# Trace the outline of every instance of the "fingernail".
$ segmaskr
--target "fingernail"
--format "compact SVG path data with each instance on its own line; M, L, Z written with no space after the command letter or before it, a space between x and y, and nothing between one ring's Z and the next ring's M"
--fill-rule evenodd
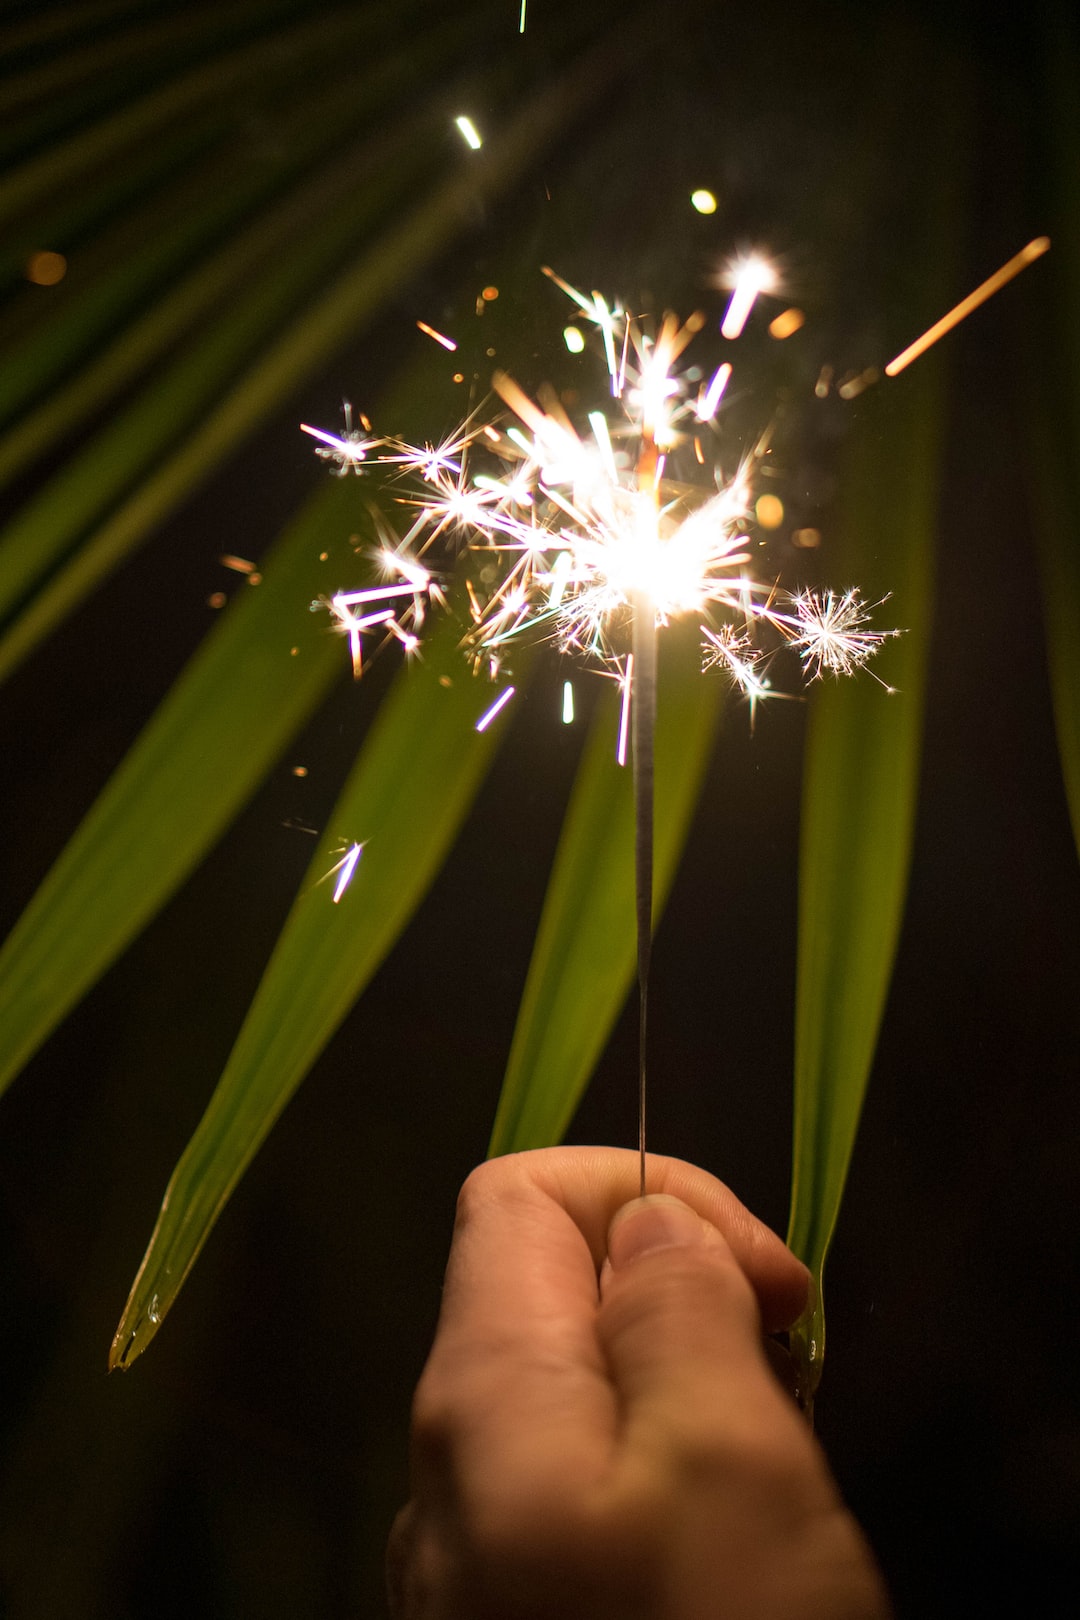
M707 1225L696 1213L678 1199L662 1194L653 1194L624 1205L615 1215L608 1233L608 1257L613 1269L618 1270L645 1253L672 1247L704 1246L708 1241Z

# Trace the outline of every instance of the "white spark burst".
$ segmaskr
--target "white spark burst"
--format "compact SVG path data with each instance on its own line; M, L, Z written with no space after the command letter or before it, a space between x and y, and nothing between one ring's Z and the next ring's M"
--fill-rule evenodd
M319 453L340 459L339 471L377 464L394 469L401 483L395 497L412 518L399 547L384 548L379 559L387 584L333 596L330 606L350 641L357 670L365 632L391 633L414 651L429 602L446 600L429 560L440 542L444 576L462 550L479 559L466 580L469 616L462 647L476 669L499 674L520 638L536 633L615 672L629 696L629 626L636 614L647 613L658 630L687 615L698 618L708 668L722 668L754 707L774 692L764 670L777 645L786 641L800 656L807 679L854 672L893 633L869 628L869 611L856 591L792 594L753 575L755 482L767 435L742 454L732 472L722 473L716 447L720 403L733 369L728 361L707 372L682 370L681 356L707 323L700 313L681 323L669 313L653 326L597 293L583 294L546 267L544 273L577 305L579 321L593 327L607 369L609 408L588 410L580 430L552 389L534 399L509 375L496 372L491 386L508 414L499 420L471 419L439 446L358 436L347 413L345 438L323 435ZM748 319L756 295L777 283L768 261L755 257L733 271L727 336ZM488 724L506 694L482 718Z

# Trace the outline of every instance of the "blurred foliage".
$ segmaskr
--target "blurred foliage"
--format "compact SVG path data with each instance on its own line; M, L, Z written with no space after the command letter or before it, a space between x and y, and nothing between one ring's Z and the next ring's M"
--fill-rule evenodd
M1038 162L1033 169L1032 192L1054 242L1052 261L1048 266L1051 292L1031 313L1019 365L1027 383L1032 493L1037 517L1049 664L1057 735L1074 834L1080 850L1080 544L1080 406L1075 379L1080 375L1080 27L1074 14L1053 8L1039 44L1044 53L1046 93L1039 103Z

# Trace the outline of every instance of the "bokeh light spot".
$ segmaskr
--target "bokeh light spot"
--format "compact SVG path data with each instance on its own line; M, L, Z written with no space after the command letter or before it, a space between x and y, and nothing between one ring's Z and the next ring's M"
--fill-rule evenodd
M54 286L64 279L67 268L67 261L64 255L50 250L43 250L32 253L27 260L24 273L27 280L33 284L41 286Z
M784 509L782 501L775 495L765 494L759 497L755 505L755 514L758 524L765 529L777 529L783 521L784 515Z
M805 321L804 311L791 307L777 315L769 325L768 329L771 336L776 339L781 340L785 339L801 328Z

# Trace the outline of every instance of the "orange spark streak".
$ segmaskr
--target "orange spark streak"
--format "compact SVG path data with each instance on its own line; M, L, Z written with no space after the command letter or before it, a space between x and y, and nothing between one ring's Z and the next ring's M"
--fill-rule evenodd
M339 871L339 876L332 898L334 904L339 903L343 894L351 881L363 847L361 843L353 843L346 855L334 870Z
M430 337L451 352L455 352L457 348L456 342L450 338L442 334L422 320L417 320L416 324L419 330Z
M490 723L513 697L516 689L512 686L505 689L476 723L475 728L477 732L484 732Z
M1031 242L884 367L887 376L895 376L1035 260L1047 252L1051 246L1049 237L1041 236Z

